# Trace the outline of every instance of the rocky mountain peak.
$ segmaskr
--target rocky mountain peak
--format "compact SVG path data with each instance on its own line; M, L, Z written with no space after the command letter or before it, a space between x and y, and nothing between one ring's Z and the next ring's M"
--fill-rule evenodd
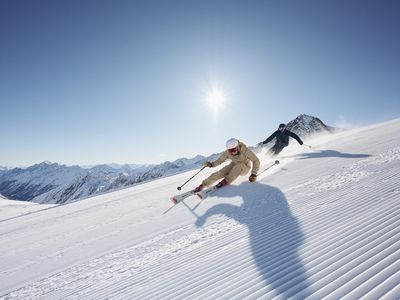
M312 116L304 114L302 114L297 117L288 123L287 124L287 129L294 132L295 133L302 137L309 135L313 135L314 134L323 132L330 133L333 129L324 124L319 118Z

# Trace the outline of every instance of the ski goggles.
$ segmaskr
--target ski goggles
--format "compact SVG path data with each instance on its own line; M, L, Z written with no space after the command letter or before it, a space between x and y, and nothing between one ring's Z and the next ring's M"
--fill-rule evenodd
M230 149L228 149L228 150L230 154L237 154L235 153L239 152L239 147L238 146Z

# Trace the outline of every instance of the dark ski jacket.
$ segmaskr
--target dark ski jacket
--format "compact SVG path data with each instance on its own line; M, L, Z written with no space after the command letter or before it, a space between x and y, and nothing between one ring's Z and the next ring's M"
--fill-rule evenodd
M265 144L271 141L275 138L276 138L276 140L275 144L279 144L283 146L288 146L289 142L289 137L295 138L300 145L304 144L303 143L299 136L292 132L286 129L282 132L278 129L270 136L264 141L261 143Z

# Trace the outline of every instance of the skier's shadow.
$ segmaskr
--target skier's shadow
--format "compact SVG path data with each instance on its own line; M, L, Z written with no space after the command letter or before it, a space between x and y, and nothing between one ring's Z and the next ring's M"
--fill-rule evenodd
M263 285L269 285L267 290L274 290L274 295L278 294L286 299L298 291L305 290L309 294L307 276L305 270L298 253L299 249L303 242L303 235L296 217L291 212L284 194L279 189L263 184L246 182L238 186L232 185L221 190L219 194L223 197L235 197L240 196L243 200L243 204L239 206L228 204L219 204L212 207L203 215L198 218L196 222L196 226L202 226L208 219L214 215L224 215L235 220L248 227L250 244L253 257L259 272L262 276L264 281ZM238 270L239 274L243 270Z
M343 153L338 151L332 150L322 150L317 152L304 153L296 155L300 159L320 158L325 157L330 157L349 158L364 158L372 156L368 154L361 154Z

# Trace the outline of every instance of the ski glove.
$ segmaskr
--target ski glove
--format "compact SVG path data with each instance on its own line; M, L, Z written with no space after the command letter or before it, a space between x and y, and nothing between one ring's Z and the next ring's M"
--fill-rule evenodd
M213 167L212 163L207 161L207 162L204 163L205 168L206 167L211 167L209 168Z
M255 174L251 174L249 178L250 183L251 182L255 182L257 178L257 175Z

